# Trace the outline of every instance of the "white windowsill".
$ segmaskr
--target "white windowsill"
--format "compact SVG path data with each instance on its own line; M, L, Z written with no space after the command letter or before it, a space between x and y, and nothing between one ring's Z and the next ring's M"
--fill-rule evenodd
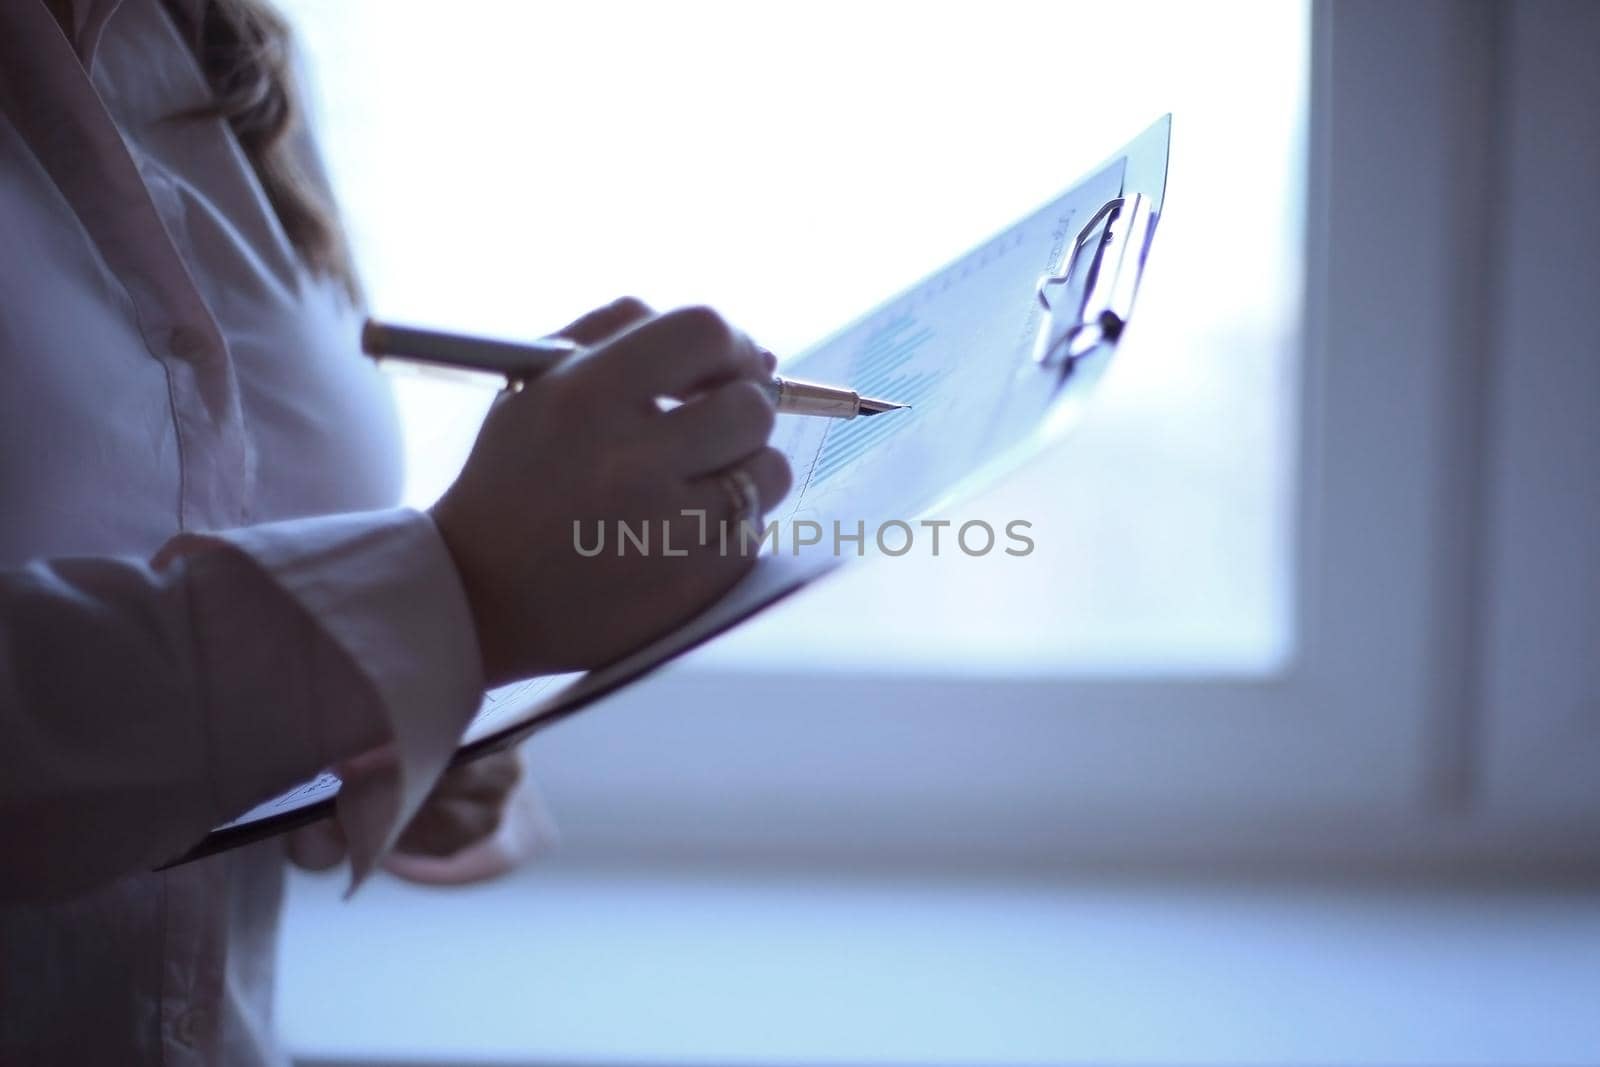
M434 893L382 879L344 905L334 879L297 876L291 886L279 991L282 1034L303 1065L386 1063L604 1064L1019 1063L1059 1062L1223 1064L1591 1064L1600 1057L1600 894L1562 891L1188 886L1105 882L1053 886L588 874L551 868L485 887Z

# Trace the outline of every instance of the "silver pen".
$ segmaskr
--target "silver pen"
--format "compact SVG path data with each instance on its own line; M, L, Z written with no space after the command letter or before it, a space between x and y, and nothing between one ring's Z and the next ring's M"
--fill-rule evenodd
M510 342L400 326L367 319L361 334L362 350L382 365L394 364L419 373L455 380L514 387L545 373L578 352L580 346L566 339L546 338L531 342ZM844 419L902 409L908 405L862 396L853 390L774 376L765 386L778 412Z

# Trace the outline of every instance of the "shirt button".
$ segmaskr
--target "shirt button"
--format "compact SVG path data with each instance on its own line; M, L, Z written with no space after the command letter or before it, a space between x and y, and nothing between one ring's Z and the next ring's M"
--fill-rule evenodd
M199 332L189 327L180 326L171 330L168 340L169 349L176 358L189 362L200 362L208 352L207 342Z

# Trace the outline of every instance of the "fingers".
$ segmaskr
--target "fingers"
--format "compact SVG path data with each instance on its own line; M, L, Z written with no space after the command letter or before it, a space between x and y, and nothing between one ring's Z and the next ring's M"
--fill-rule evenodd
M287 850L290 860L303 869L311 871L322 871L344 861L347 853L347 845L344 833L337 819L327 818L292 831L287 837Z
M792 472L786 456L776 448L765 447L738 465L752 478L759 495L759 510L762 515L773 509L787 496L792 485Z
M727 383L696 397L665 415L659 422L661 445L671 465L687 479L725 467L761 449L772 432L776 416L772 401L762 387L747 379Z
M504 816L504 803L489 804L457 797L433 797L418 812L396 843L397 850L409 853L433 856L448 856L487 838L498 829Z
M690 487L691 507L704 510L711 522L727 521L732 522L747 518L753 521L779 504L788 493L792 483L792 475L786 456L776 448L765 447L730 466L706 475L694 481ZM725 482L726 475L735 469L748 476L756 491L757 499L754 515L741 515L732 492Z
M716 311L705 307L690 307L669 312L644 322L613 338L587 360L584 371L607 379L605 387L643 406L653 407L656 398L665 396L685 399L727 381L742 378L759 381L769 376L763 355L747 336L730 326Z
M621 297L606 306L590 311L559 331L553 336L566 338L586 347L598 345L652 317L655 312L645 304L634 297Z
M505 811L517 786L523 777L523 763L518 749L512 748L493 753L449 769L438 780L424 803L400 837L396 847L408 853L438 856L448 855L471 845L495 832L503 820Z
M522 764L515 748L493 753L450 768L440 776L429 796L429 802L442 798L456 798L498 803L504 800L515 788L522 777Z

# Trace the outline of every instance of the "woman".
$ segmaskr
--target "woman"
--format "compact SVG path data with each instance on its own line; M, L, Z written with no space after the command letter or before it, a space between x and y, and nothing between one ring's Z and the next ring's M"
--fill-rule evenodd
M686 556L580 558L572 549L573 521L674 521L674 544L690 545L697 522L683 511L733 514L730 477L775 503L789 484L783 457L765 445L774 416L756 381L770 374L771 358L704 308L658 315L630 300L588 314L562 332L588 348L584 358L494 405L461 478L426 515L398 508L397 428L383 386L356 352L355 282L287 84L284 28L257 0L6 0L0 21L0 747L0 1063L282 1063L270 1036L268 1000L284 855L323 865L348 848L356 880L382 861L447 879L495 873L512 857L492 850L519 777L510 763L439 777L485 686L539 672L597 665L670 625L729 587L750 561L693 545ZM154 874L150 869L253 804L333 764L347 775L336 826ZM665 414L655 400L667 394L686 401Z

